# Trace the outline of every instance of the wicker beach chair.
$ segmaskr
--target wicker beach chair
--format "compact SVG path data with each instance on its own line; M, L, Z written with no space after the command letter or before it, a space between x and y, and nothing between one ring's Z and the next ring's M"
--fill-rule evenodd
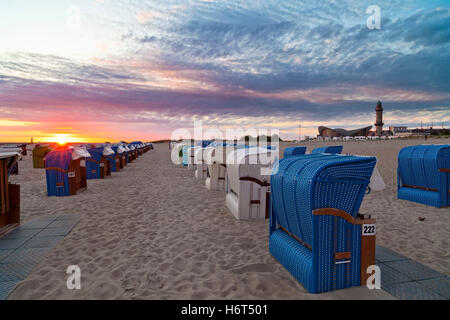
M91 157L86 159L87 179L103 179L107 176L111 176L111 164L107 159L104 153L105 149L104 147L97 147L88 149L89 154L90 152Z
M75 195L80 192L85 190L87 186L86 178L85 161L87 154L73 149L68 148L66 149L58 149L50 152L46 157L46 170L47 190L48 196L66 196Z
M375 236L365 226L374 227L375 220L361 218L358 212L376 163L376 157L343 156L326 154L311 154L303 156L291 157L280 160L276 172L271 178L271 211L269 251L310 293L317 293L361 285L366 279L367 266L375 264Z
M226 163L227 155L235 150L236 146L237 145L231 144L215 142L205 149L204 154L204 159L206 163L206 174L205 187L209 190L216 190L225 191L226 181L226 171L227 166Z
M418 145L403 148L399 153L398 158L397 181L398 199L407 200L439 208L450 206L450 145Z
M205 148L203 147L195 150L194 159L195 168L195 172L194 174L196 179L198 180L202 180L207 178L207 165L205 156L207 155L209 150L214 148L208 147Z
M196 168L195 156L197 151L202 149L202 147L200 146L194 146L187 149L188 163L188 169L194 171Z
M313 149L311 152L313 154L327 153L332 154L341 154L343 150L343 146L328 146L324 147L321 147Z
M104 146L104 150L103 154L105 158L109 163L110 170L110 174L113 172L119 172L121 168L120 166L121 162L121 155L117 154L113 147L109 145Z
M19 154L14 152L0 152L0 228L4 227L11 224L20 224L20 185L10 183L9 178L10 172L18 160Z
M274 152L265 148L256 147L252 148L237 149L231 152L227 156L226 168L227 180L227 185L226 206L236 219L264 219L269 217L269 201L268 197L269 185L269 172L263 172L262 169L273 163Z
M33 158L33 168L45 168L45 162L44 160L45 156L53 149L51 149L47 146L36 145L32 152Z
M123 169L126 165L126 158L125 153L124 155L125 149L120 145L114 145L111 147L115 153L116 164L115 166L116 172L118 172ZM113 169L112 167L112 172L114 172Z
M306 152L307 147L289 147L284 150L284 158L293 156L304 155Z
M182 165L187 167L189 164L190 158L189 153L189 149L193 147L194 146L188 145L182 145L181 153L182 161Z

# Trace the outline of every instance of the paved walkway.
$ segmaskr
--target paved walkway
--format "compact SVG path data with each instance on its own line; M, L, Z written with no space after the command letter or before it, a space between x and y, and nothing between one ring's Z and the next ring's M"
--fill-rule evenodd
M398 299L405 300L443 300L450 299L450 281L449 277L425 266L417 262L381 246L377 246L376 251L376 262L381 270L381 288L386 291Z
M6 299L15 286L29 275L35 266L39 264L47 255L72 229L77 224L79 219L78 215L70 214L72 215L51 216L32 220L22 225L8 233L0 239L0 300Z
M41 262L46 256L72 229L78 223L79 215L63 215L35 219L10 232L0 239L0 300L6 299L15 286L29 275L35 266ZM382 246L377 246L376 261L381 270L381 288L399 300L443 300L450 299L450 281L449 277Z

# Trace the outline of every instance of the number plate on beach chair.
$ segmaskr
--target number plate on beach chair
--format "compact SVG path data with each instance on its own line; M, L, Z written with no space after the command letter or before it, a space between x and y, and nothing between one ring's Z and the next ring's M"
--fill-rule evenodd
M362 236L372 236L376 234L376 225L374 224L365 224L363 225L362 226Z

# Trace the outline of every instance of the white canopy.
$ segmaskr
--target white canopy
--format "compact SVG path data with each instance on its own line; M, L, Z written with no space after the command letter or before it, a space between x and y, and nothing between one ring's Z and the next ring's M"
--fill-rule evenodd
M19 153L15 152L4 152L0 151L0 159L6 159L15 157L20 155Z
M77 159L85 157L86 158L90 158L91 156L89 152L87 151L86 147L78 146L79 147L74 147L72 151L72 158L73 160L77 160Z
M114 155L115 153L113 149L112 150L111 146L107 145L108 146L105 146L103 151L103 155L107 156Z

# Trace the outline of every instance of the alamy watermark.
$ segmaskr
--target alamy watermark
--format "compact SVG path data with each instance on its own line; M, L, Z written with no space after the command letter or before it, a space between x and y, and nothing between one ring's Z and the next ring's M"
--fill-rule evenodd
M211 164L220 159L220 163L229 165L238 164L242 164L257 165L261 166L261 175L268 175L276 173L276 164L279 158L279 129L258 129L228 128L224 131L217 128L209 128L204 131L202 121L194 121L193 134L187 129L177 129L171 133L171 141L182 140L177 148L172 149L171 158L172 162L178 165L183 163L183 152L187 152L188 156L189 164L196 165L204 163ZM194 157L195 148L202 148L202 142L213 137L215 149L214 153L205 153L200 157Z
M70 275L69 276L66 282L66 285L69 290L80 290L81 288L81 270L79 266L75 265L71 265L67 267L66 273Z
M366 10L366 14L370 15L367 20L366 24L368 29L371 30L377 29L377 30L381 29L381 10L379 6L375 5L370 5Z
M81 25L81 11L80 7L76 6L77 5L73 5L68 8L68 12L67 27L72 30L75 30L80 29Z

